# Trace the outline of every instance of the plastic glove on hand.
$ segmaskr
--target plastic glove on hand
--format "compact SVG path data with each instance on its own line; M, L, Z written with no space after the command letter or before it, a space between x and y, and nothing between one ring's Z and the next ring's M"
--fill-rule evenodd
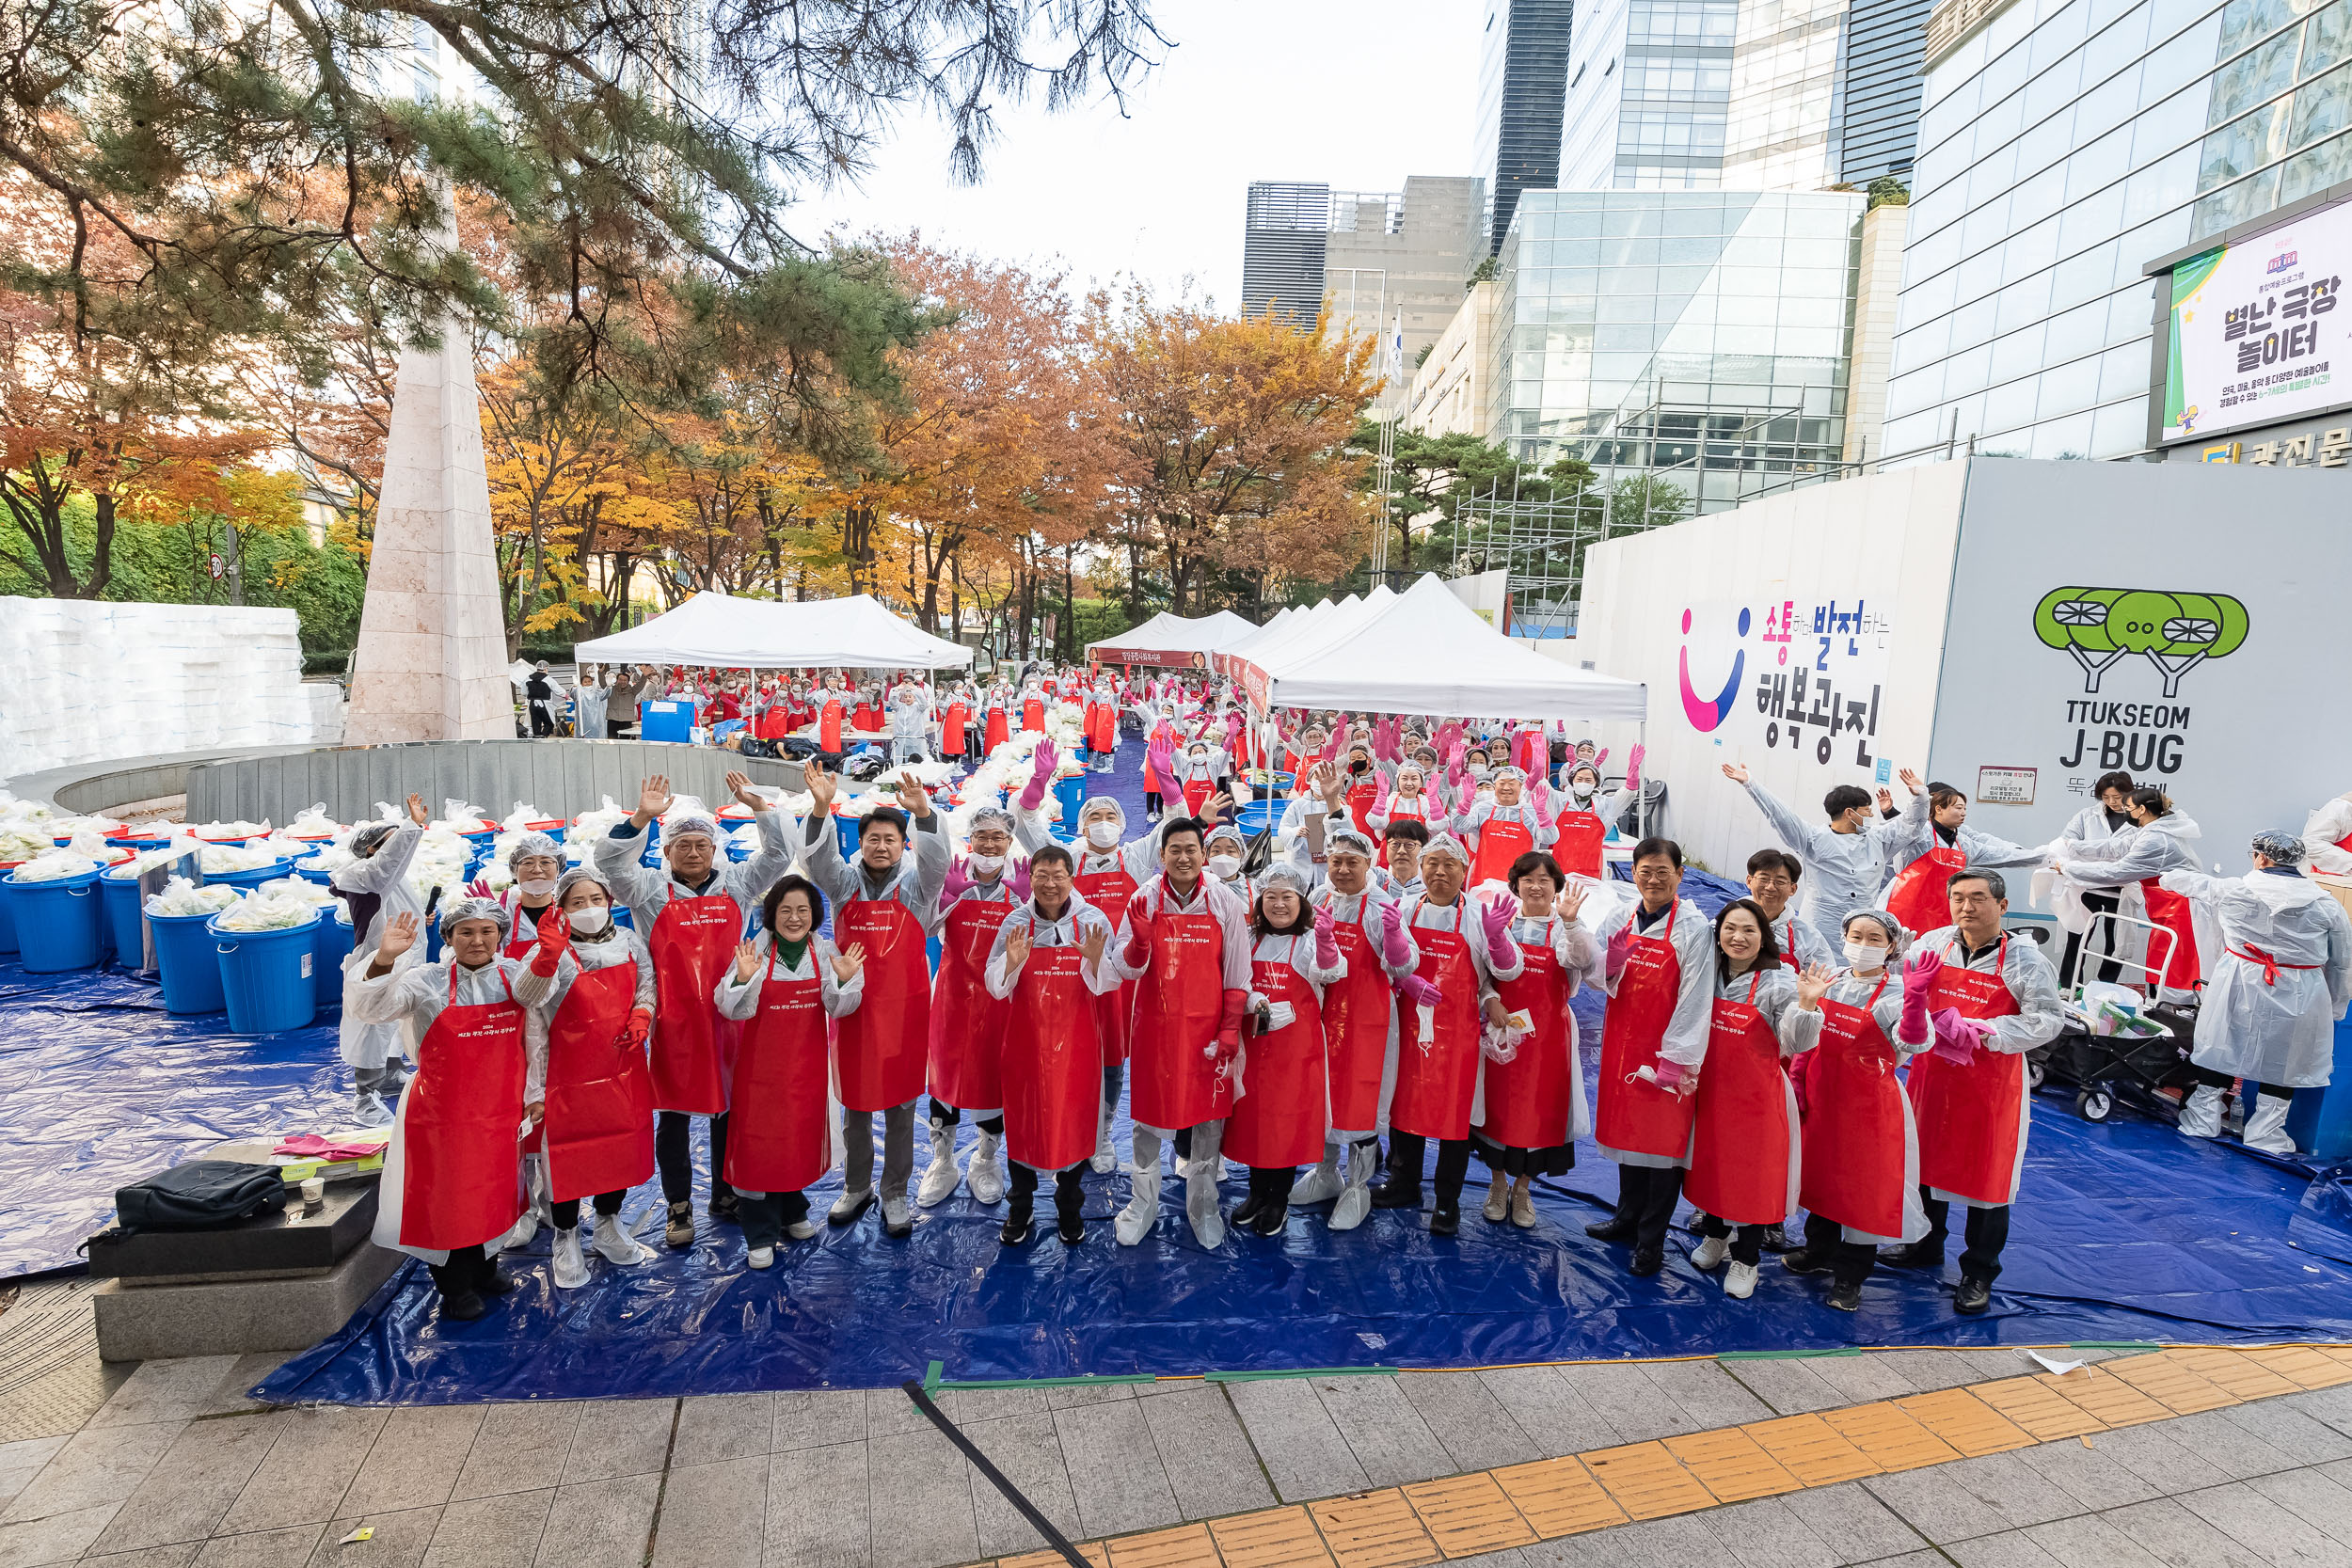
M538 942L532 953L530 967L532 973L544 978L554 974L570 944L571 930L568 919L560 908L552 906L541 916L536 927Z
M1499 901L1483 907L1479 917L1488 952L1498 956L1518 951L1510 933L1513 912L1506 901Z
M632 1009L614 1043L619 1049L628 1050L642 1047L649 1037L653 1023L653 1014L650 1008L641 1006Z
M1639 789L1642 766L1646 754L1646 747L1638 744L1633 746L1629 755L1625 783L1626 789Z
M1418 1006L1435 1007L1443 1001L1443 993L1438 986L1417 974L1409 974L1397 981L1396 990Z
M966 862L961 856L951 859L942 885L941 907L945 908L956 902L962 892L977 885L968 873Z
M1340 957L1336 937L1336 921L1328 907L1317 907L1313 912L1313 920L1317 963L1320 968L1327 969L1337 966Z
M1943 956L1933 953L1922 952L1914 955L1903 966L1903 985L1906 1001L1915 993L1923 997L1931 991L1944 966Z
M1632 921L1629 921L1609 937L1605 949L1605 961L1606 974L1613 980L1621 974L1629 959L1634 934Z
M1661 1056L1653 1063L1638 1069L1629 1078L1648 1083L1668 1093L1680 1097L1694 1092L1697 1075L1678 1064Z
M1979 1022L1963 1018L1952 1008L1936 1009L1932 1016L1934 1042L1930 1054L1955 1066L1965 1067L1974 1060L1983 1036L1988 1032Z
M1380 915L1383 960L1391 966L1403 966L1410 957L1410 947L1405 936L1402 911L1398 904L1391 902L1381 907Z

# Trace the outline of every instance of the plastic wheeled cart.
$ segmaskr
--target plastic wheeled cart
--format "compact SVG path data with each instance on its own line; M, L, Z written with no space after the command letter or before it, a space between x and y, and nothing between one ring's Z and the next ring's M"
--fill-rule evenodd
M2105 1122L2121 1103L2160 1119L2177 1119L2179 1102L2161 1091L2190 1086L2196 1082L2188 1061L2196 1005L2176 1006L2154 1002L2175 936L2169 929L2121 913L2100 913L2093 922L2109 922L2111 947L2119 947L2122 926L2140 927L2146 938L2145 961L2121 957L2102 958L2134 974L2131 984L2079 981L2060 993L2066 1022L2056 1041L2027 1053L2028 1085L2038 1090L2049 1080L2075 1086L2074 1109L2086 1121Z

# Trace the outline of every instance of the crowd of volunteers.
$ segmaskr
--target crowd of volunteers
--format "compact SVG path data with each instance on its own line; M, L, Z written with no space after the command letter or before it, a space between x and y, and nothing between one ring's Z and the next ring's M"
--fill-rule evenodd
M1615 1212L1585 1228L1638 1276L1658 1274L1678 1202L1698 1210L1692 1262L1749 1298L1767 1248L1850 1311L1876 1267L1940 1269L1958 1231L1957 1311L1986 1311L2012 1220L2029 1128L2027 1054L2064 1025L2059 966L2006 924L2015 876L2050 875L2091 909L2129 902L2172 940L2161 986L2204 989L2183 1133L2214 1137L2234 1091L2248 1145L2280 1150L2287 1093L2328 1079L2331 1022L2352 998L2352 922L2302 871L2302 835L2262 833L2243 878L2200 871L2194 824L2158 790L2114 774L2057 842L2022 847L1971 827L1961 792L1902 773L1908 802L1841 784L1810 814L1746 780L1763 834L1738 896L1710 919L1683 893L1683 850L1641 828L1642 748L1612 777L1607 753L1551 726L1338 713L1254 715L1214 677L1039 670L1015 682L677 673L669 682L740 715L742 745L802 740L807 793L774 800L730 772L737 827L648 778L633 808L570 847L539 832L502 840L503 882L438 906L439 960L423 961L425 911L402 871L424 818L363 826L337 879L358 925L342 1027L361 1095L398 1096L377 1238L429 1260L448 1316L473 1317L504 1290L497 1251L550 1224L558 1286L651 1257L618 1220L623 1194L659 1173L673 1248L696 1241L691 1118L707 1120L707 1220L740 1226L751 1269L818 1230L805 1192L838 1166L844 1181L822 1224L875 1223L892 1238L958 1190L1001 1211L1005 1246L1032 1242L1042 1188L1063 1243L1084 1243L1082 1172L1120 1169L1110 1132L1122 1096L1134 1132L1116 1243L1143 1243L1175 1177L1185 1227L1207 1249L1234 1230L1274 1238L1305 1208L1332 1231L1359 1227L1375 1208L1425 1212L1432 1234L1455 1235L1472 1159L1486 1170L1486 1223L1534 1227L1532 1181L1570 1170L1585 1139L1619 1167ZM1141 733L1147 821L1132 823L1115 799L1051 788L1074 769L1109 768L1121 728ZM864 736L888 741L894 775L852 802L834 764ZM1608 999L1599 1040L1581 1042L1570 1001L1587 987ZM1271 790L1275 820L1244 826L1235 803ZM2111 948L2066 952L2068 968L2122 962Z

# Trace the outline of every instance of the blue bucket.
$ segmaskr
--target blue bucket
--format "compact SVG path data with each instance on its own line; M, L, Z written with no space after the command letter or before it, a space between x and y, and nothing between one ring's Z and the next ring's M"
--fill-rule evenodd
M215 916L204 927L215 945L220 983L231 1032L248 1035L269 1034L306 1027L315 1020L315 924L262 931L224 930Z
M306 867L297 862L291 868L292 875L312 884L324 887L332 887L332 873L326 870Z
M354 931L350 923L339 917L338 906L324 907L313 926L313 990L315 1006L320 1012L341 1004L342 979L342 965L354 947Z
M97 870L54 880L24 882L12 872L5 882L5 895L16 930L22 965L27 973L45 974L93 968L101 961L103 929Z
M1253 837L1275 827L1286 803L1279 800L1262 800L1241 806L1235 814L1235 825L1246 837Z
M258 888L262 882L282 879L290 874L291 862L281 859L267 865L246 871L203 874L204 885L223 885L248 891Z
M841 858L846 862L854 862L858 853L863 818L834 814L834 819Z
M138 877L100 876L102 911L118 961L135 970L142 962L144 949L141 904Z
M1050 787L1061 806L1061 821L1063 825L1073 829L1087 795L1087 777L1083 773L1056 779Z
M208 913L179 916L146 916L155 944L166 1012L184 1015L221 1012L226 1005L214 940L206 928L214 917Z

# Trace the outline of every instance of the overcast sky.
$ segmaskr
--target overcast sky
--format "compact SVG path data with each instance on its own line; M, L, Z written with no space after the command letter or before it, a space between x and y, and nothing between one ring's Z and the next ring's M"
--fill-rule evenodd
M1158 0L1153 17L1174 47L1130 103L1127 119L1101 104L1051 116L1035 105L1007 112L981 185L958 188L946 177L946 137L935 123L902 123L861 187L818 195L795 211L793 229L808 239L829 230L921 230L927 239L1004 259L1065 260L1074 289L1130 271L1170 294L1187 278L1228 311L1238 305L1246 187L1257 179L1322 181L1340 190L1394 191L1408 174L1469 175L1481 15L1480 0Z

